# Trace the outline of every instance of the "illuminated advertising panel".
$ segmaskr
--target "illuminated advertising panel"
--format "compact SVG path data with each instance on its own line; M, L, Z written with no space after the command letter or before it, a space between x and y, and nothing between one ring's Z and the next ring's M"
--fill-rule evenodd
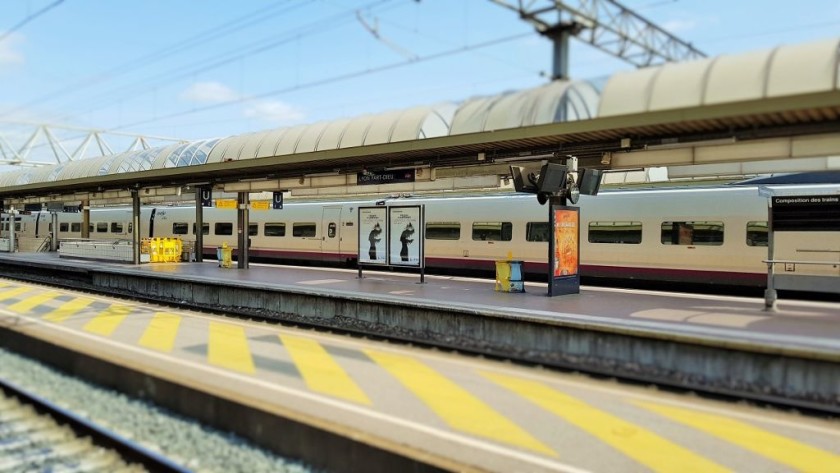
M422 206L390 206L389 211L389 261L391 266L424 267L423 249L424 235L424 227Z
M376 207L361 207L358 209L359 213L359 237L358 260L359 264L383 265L387 265L387 244L388 240L387 225L387 208L383 206Z
M550 222L552 230L552 237L549 244L549 296L572 294L578 294L580 290L579 261L580 251L580 209L576 207L570 207L558 205L552 205L550 211Z
M578 275L579 235L579 212L567 209L554 209L554 230L553 234L554 238L554 277Z

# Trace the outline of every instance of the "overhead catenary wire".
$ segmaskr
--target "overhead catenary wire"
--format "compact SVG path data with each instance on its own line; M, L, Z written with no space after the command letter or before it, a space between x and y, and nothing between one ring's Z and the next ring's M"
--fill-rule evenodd
M355 9L350 9L312 22L296 28L279 38L274 37L251 43L244 48L240 47L215 55L211 58L194 61L190 64L166 71L141 79L136 82L98 95L98 100L94 101L84 100L86 112L97 110L113 105L116 97L126 96L137 97L154 90L157 84L163 84L209 71L227 64L265 52L277 47L310 35L327 33L329 30L355 20ZM370 8L390 2L392 0L378 0L367 4L364 8ZM76 114L61 115L58 120L65 120L75 117Z
M56 0L56 1L40 10L36 12L31 14L16 24L8 30L0 34L0 43L13 33L21 28L30 22L61 4L65 0Z
M487 47L532 36L532 32L527 32L495 39L472 45L468 45L415 58L372 68L338 75L306 83L278 89L234 100L230 100L214 104L144 120L133 122L112 129L118 130L144 124L156 122L160 120L198 113L282 94L329 84L395 69L406 66L437 59L461 53L475 49Z
M43 103L53 98L63 96L71 92L75 96L79 91L120 76L137 69L142 68L176 54L204 44L205 40L212 38L217 39L283 14L285 14L315 0L295 2L291 7L271 13L275 9L288 3L290 0L262 8L233 20L217 25L185 39L174 46L168 46L125 62L119 65L43 95L6 111L9 114ZM254 21L247 21L255 17Z

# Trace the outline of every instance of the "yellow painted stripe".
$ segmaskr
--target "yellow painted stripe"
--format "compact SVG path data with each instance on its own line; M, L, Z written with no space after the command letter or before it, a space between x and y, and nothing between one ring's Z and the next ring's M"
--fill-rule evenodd
M31 311L33 308L62 295L62 293L54 291L49 291L25 299L9 307L10 310L21 314Z
M640 406L676 421L705 432L797 470L807 472L840 471L840 455L828 452L764 430L743 422L724 416L706 413L649 402L635 402Z
M403 385L414 393L452 428L477 436L552 456L557 456L556 452L532 436L526 431L497 412L481 400L421 362L410 357L370 350L365 350L368 356L399 380Z
M323 347L315 340L287 335L279 334L280 339L305 381L307 386L310 390L362 404L368 405L373 404L361 389Z
M77 297L63 304L55 310L43 316L43 319L54 322L62 322L94 302L94 300L86 297Z
M156 312L139 341L140 346L163 352L171 352L174 346L175 340L181 320L181 316L165 312Z
M131 310L132 307L118 304L114 304L98 314L82 328L86 331L104 336L108 336L112 334L127 316Z
M5 300L13 298L19 295L33 290L33 287L18 287L16 288L7 290L0 292L0 300Z
M584 430L650 469L659 472L723 472L727 469L653 433L593 407L577 399L538 382L495 373L483 372L483 376L529 400L533 403Z
M211 321L209 326L208 359L210 363L224 368L246 373L254 373L255 370L244 329L238 326Z

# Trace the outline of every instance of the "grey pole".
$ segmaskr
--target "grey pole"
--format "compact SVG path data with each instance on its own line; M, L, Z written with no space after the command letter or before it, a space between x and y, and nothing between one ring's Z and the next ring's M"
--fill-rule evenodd
M132 205L132 236L133 258L133 262L136 266L140 264L141 246L140 217L140 204L139 189L131 189Z

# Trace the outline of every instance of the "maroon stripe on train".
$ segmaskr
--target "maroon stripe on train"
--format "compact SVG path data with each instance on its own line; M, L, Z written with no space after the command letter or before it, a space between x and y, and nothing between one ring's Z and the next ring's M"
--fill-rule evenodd
M646 268L583 264L581 268L581 276L588 277L618 279L633 279L671 282L679 282L761 287L766 286L767 273L753 273L663 268ZM306 261L341 262L356 259L357 253L325 253L309 251L299 251L251 248L250 255L256 257ZM426 257L426 267L491 272L495 272L495 260L471 258L448 258ZM548 267L547 263L527 262L523 266L526 274L546 275ZM215 254L215 247L205 247L205 254Z

